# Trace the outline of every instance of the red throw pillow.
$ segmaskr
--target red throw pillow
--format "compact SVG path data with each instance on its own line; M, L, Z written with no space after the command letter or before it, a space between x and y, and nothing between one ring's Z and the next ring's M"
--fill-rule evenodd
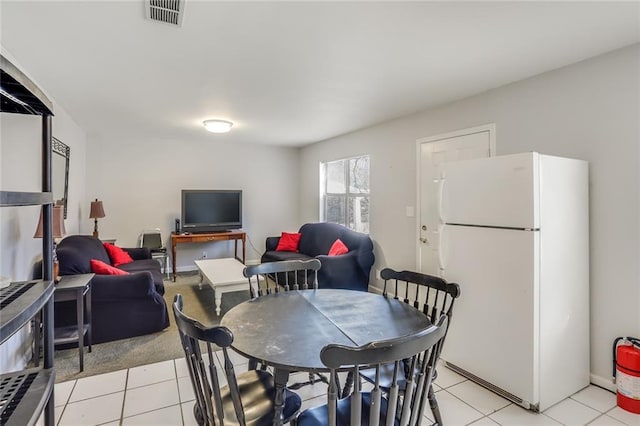
M129 263L133 261L133 260L129 254L121 248L109 243L103 243L104 248L107 252L113 266L117 266Z
M281 251L298 252L298 247L301 236L301 233L292 233L282 232L276 251Z
M344 254L348 253L349 250L347 246L339 239L337 239L332 245L328 253L329 256L335 256Z
M91 259L90 262L91 268L94 273L104 275L128 275L129 272L120 269L107 264L101 261L95 259Z

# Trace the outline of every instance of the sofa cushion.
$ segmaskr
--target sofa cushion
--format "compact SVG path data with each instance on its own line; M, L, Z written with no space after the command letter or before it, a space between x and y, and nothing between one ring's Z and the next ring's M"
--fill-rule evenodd
M280 251L297 252L301 235L300 233L292 233L282 232L280 239L276 248L276 251Z
M142 259L140 260L136 260L132 262L118 266L118 268L131 273L140 272L150 272L157 292L162 295L165 292L160 262L154 259Z
M91 259L95 259L111 265L111 261L101 241L93 236L87 235L72 235L63 239L57 244L56 253L60 267L60 275L68 275L92 273L90 262Z
M301 253L282 251L268 251L263 254L261 259L261 263L270 262L292 260L309 260L313 258Z
M106 275L127 275L130 273L128 272L98 260L92 259L91 258L90 263L93 272L97 274Z
M133 261L132 257L124 250L119 247L109 243L103 243L104 248L105 248L113 266L117 266L129 263Z
M329 256L336 256L348 253L349 251L348 247L338 238L333 244L330 249L328 253Z
M303 225L299 231L302 235L299 246L299 251L313 257L320 255L326 255L335 241L338 237L350 250L358 250L365 240L369 240L368 236L353 231L339 224L322 222L320 223L308 223Z

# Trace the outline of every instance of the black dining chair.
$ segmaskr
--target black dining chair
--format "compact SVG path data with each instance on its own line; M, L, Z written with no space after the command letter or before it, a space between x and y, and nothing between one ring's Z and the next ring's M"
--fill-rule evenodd
M297 290L318 289L318 282L317 275L322 263L317 259L311 259L309 260L294 260L270 262L245 267L243 274L249 281L249 285L252 298L260 297L266 295L284 291ZM328 383L328 379L319 373L310 372L308 381L295 383L289 386L290 389L298 389L304 386L313 384L319 381ZM254 359L249 361L249 369L257 368L257 363Z
M322 361L330 370L330 381L327 397L327 404L305 410L299 414L294 423L299 426L373 425L418 425L422 422L425 404L447 325L447 317L443 314L436 325L431 325L412 334L389 340L371 342L359 347L351 347L333 344L323 347L320 356ZM338 372L347 368L356 378L363 367L374 372L373 389L369 392L362 392L359 381L354 384L354 389L350 396L338 400L339 386L337 379ZM390 386L384 392L381 383L382 371L388 365L392 365ZM409 374L404 376L405 386L405 393L400 393L399 383L405 362L410 364Z
M195 397L194 415L198 425L271 425L275 414L274 403L276 390L273 377L269 372L261 370L252 370L236 375L233 365L229 357L228 350L233 341L233 335L230 330L222 326L206 327L196 320L189 317L183 312L183 302L181 294L176 294L173 303L173 310L186 360ZM301 397L285 388L284 401L283 422L286 423L292 420L301 408ZM214 352L214 346L220 349L223 374L219 375ZM206 358L203 359L201 344L206 348ZM222 386L221 379L226 379L227 384Z
M309 260L292 260L273 262L268 262L256 265L246 266L243 272L245 277L249 279L251 296L253 298L282 291L313 289L318 289L318 282L317 275L322 263L317 259L311 259Z
M448 319L448 323L440 350L446 337L446 333L453 317L453 308L455 300L460 296L460 286L456 283L449 283L438 277L411 271L396 271L390 268L386 268L381 271L381 277L384 281L383 296L401 300L411 305L422 312L435 324L441 316L446 315ZM443 424L442 418L433 388L431 385L428 390L428 397L435 424L439 425ZM391 386L392 365L382 369L381 386L384 391ZM409 362L405 362L399 380L399 388L402 393L406 386L406 380L402 377L409 372ZM360 376L371 383L375 380L375 372L368 370L361 370ZM352 385L353 375L348 375L343 392L343 396L347 394ZM434 379L438 376L434 370Z

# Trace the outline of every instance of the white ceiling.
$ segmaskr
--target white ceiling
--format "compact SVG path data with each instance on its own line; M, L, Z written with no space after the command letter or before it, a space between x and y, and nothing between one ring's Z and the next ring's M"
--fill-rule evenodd
M74 119L92 139L104 140L125 135L150 142L159 138L177 140L218 140L291 146L309 144L516 81L640 41L640 2L531 2L221 2L186 0L183 28L145 20L144 1L0 1L0 44ZM204 131L202 120L219 117L236 123L231 133L219 136Z

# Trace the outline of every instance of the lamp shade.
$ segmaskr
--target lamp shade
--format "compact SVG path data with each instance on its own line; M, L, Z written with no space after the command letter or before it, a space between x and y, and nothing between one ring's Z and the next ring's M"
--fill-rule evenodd
M63 206L53 206L53 238L61 238L66 235L66 231L64 221L64 213ZM43 213L41 208L40 215L36 231L33 238L43 238Z
M101 218L105 217L105 215L103 207L103 203L97 199L96 200L91 202L89 218L95 219L97 218Z

